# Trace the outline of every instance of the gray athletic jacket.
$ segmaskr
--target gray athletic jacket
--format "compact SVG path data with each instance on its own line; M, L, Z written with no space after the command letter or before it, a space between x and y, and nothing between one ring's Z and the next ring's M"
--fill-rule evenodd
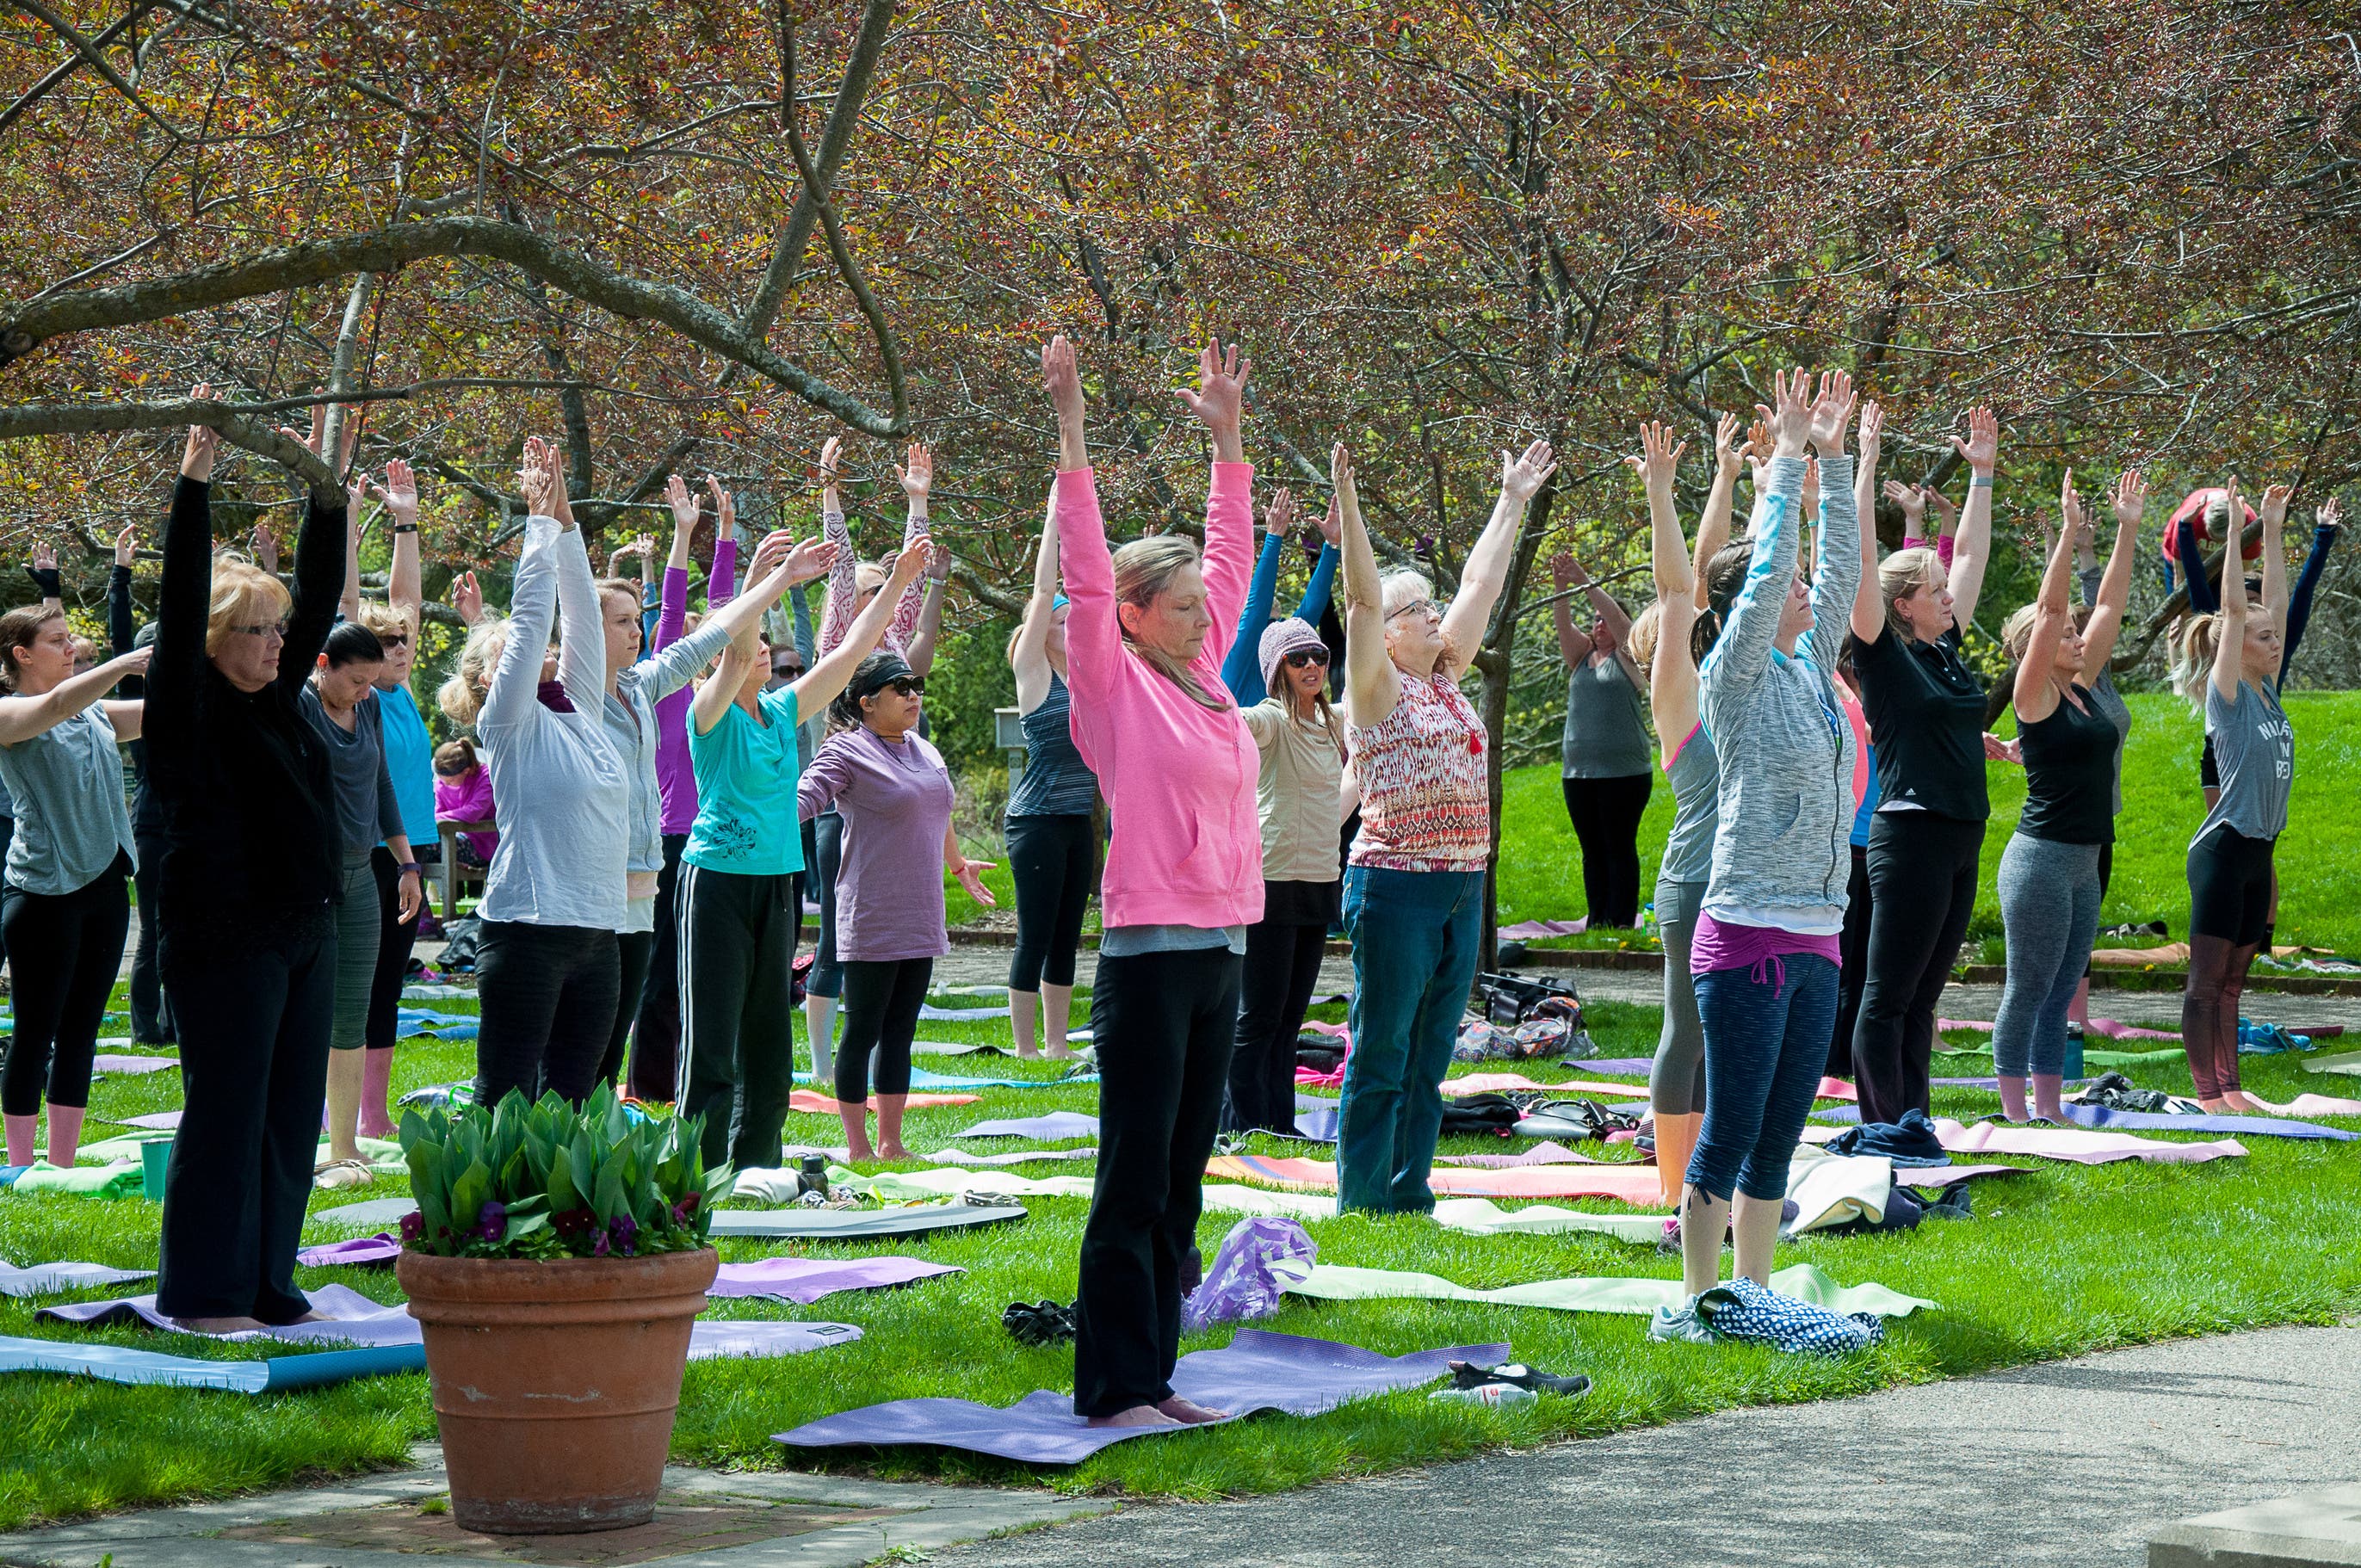
M1809 592L1816 623L1790 657L1773 647L1780 615L1795 573L1801 530L1795 517L1806 466L1801 458L1773 458L1751 523L1752 560L1745 584L1701 670L1700 713L1719 756L1719 811L1705 909L1718 919L1822 936L1841 931L1850 874L1854 740L1829 675L1847 634L1861 572L1860 527L1853 494L1853 459L1844 455L1822 460L1819 566Z

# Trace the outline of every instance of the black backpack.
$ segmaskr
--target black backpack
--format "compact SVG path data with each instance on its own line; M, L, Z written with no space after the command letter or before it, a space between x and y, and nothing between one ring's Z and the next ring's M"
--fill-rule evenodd
M1475 1135L1509 1136L1522 1115L1518 1107L1502 1093L1486 1092L1447 1099L1444 1105L1440 1131L1443 1135Z

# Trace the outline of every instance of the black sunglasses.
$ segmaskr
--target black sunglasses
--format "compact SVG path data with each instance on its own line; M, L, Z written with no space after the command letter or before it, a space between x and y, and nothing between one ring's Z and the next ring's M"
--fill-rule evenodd
M903 696L914 697L922 696L925 690L925 677L917 675L908 675L889 681L886 685Z
M1291 668L1301 669L1314 666L1326 666L1330 662L1330 652L1323 647L1296 649L1285 655L1285 663Z

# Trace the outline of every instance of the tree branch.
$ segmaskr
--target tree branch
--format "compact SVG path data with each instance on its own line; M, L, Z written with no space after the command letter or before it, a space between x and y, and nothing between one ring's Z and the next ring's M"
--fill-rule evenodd
M291 404L234 405L214 400L181 400L163 403L99 405L84 407L38 405L0 410L0 440L27 435L173 428L202 424L215 429L231 444L285 466L307 482L314 498L327 504L342 506L345 497L340 477L307 448L251 416Z

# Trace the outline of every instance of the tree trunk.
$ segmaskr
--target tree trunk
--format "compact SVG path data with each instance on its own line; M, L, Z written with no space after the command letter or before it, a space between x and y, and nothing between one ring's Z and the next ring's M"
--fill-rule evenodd
M1548 531L1557 488L1554 477L1540 490L1528 510L1487 638L1474 662L1482 678L1479 711L1487 731L1487 773L1492 851L1488 861L1481 931L1480 967L1488 970L1498 966L1498 870L1501 841L1507 708L1510 692L1516 629L1526 587L1542 542ZM1554 432L1554 444L1565 433Z

